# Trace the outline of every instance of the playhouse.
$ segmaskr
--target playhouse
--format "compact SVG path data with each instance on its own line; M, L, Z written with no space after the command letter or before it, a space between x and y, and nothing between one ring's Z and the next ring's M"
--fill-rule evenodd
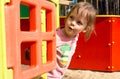
M41 75L55 68L56 59L55 58L55 49L55 27L57 26L55 21L57 14L55 17L55 12L58 6L57 5L59 4L54 1L49 1L43 0L45 1L37 0L0 0L0 14L1 18L0 19L0 25L1 29L0 34L1 42L0 47L1 45L0 54L0 79L29 79L34 78ZM46 78L45 74L44 77L45 78ZM21 13L22 11L23 13L23 14ZM22 10L25 9L24 11ZM28 12L23 12L26 11ZM46 20L44 19L47 18Z
M60 26L64 26L64 24L65 18L69 10L74 5L78 2L81 1L88 1L94 5L98 11L98 12L95 25L95 32L93 32L89 40L85 42L84 37L83 38L84 33L80 35L79 39L77 43L77 47L74 55L70 64L69 68L74 69L86 69L90 70L109 71L119 71L120 69L120 62L119 64L120 55L119 50L120 52L120 33L119 29L120 29L119 25L120 19L120 11L119 7L120 3L119 0L115 0L113 3L113 0L108 1L98 0L0 0L0 79L39 79L40 75L42 78L47 79L46 73L55 68L56 60L56 39L55 35L56 33L56 28Z

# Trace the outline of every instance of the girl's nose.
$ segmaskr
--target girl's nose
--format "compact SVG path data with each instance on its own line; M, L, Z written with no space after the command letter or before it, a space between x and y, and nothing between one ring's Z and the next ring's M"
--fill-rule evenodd
M75 21L72 21L71 24L73 26L75 26Z

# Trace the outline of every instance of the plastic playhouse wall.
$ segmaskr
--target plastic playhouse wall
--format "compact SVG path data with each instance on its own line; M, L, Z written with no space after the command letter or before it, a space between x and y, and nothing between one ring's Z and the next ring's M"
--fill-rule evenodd
M119 32L120 26L120 16L116 15L97 15L95 26L95 32L93 32L89 40L87 41L84 40L84 33L80 34L79 39L77 43L77 47L75 53L73 57L70 65L69 68L76 69L86 69L91 70L108 71L119 71L120 69L120 62L119 64L120 56L120 38L120 30ZM65 17L61 17L60 20L60 25L63 26L64 26L64 23Z
M55 0L51 1L41 0L0 0L0 45L1 46L0 51L0 79L10 79L29 79L34 78L38 76L42 75L49 71L54 69L56 66L56 50L54 50L56 46L55 43L56 42L55 37L55 31L58 23L56 23L56 18L57 20L58 16L56 16L55 17L57 8L59 7ZM44 78L47 79L45 74Z

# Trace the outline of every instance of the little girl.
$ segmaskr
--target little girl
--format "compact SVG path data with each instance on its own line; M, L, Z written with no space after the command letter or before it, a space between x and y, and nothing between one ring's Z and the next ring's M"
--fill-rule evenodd
M84 32L85 32L85 38L88 39L89 39L90 36L92 31L94 30L94 24L96 16L96 11L92 5L90 3L86 2L80 2L76 4L71 10L66 18L65 22L65 26L63 27L58 28L56 34L57 32L56 37L56 42L57 60L56 67L57 65L56 69L53 70L48 73L47 76L48 78L46 79L62 79L62 76L63 78L65 72L69 65L72 57L75 51L76 45L79 35L79 33Z

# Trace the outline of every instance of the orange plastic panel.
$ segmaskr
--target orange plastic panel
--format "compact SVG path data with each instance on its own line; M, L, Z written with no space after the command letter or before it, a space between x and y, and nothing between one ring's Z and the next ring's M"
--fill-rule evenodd
M111 31L112 35L112 39L110 43L111 43L112 47L112 59L111 57L112 61L112 65L111 68L113 71L117 71L120 70L120 62L119 64L120 56L120 52L119 54L120 50L120 40L119 42L120 38L120 26L119 28L120 22L120 17L113 17L111 18L112 24L112 33Z
M42 74L51 70L55 68L56 59L56 55L55 46L56 48L55 41L56 43L55 38L55 7L53 3L43 0L11 0L10 4L7 4L5 7L6 28L6 32L7 52L7 64L8 68L12 68L14 73L14 79L29 79ZM21 27L22 27L20 24L20 4L25 4L23 5L29 6L30 10L30 15L29 22L30 20L29 28L30 26L29 30L22 30ZM22 49L22 45L26 44L30 45L30 64L28 68L22 69L21 55ZM45 9L47 13L46 14L47 23L46 24L47 32L41 32L41 20L40 11L41 9ZM47 41L47 62L46 64L42 64L42 45L42 41Z
M110 69L106 68L112 64L110 64L111 62L110 57L111 49L110 51L111 47L106 45L110 42L111 39L110 34L110 27L111 27L108 21L110 19L108 18L103 17L101 18L97 18L96 20L96 24L95 28L96 26L95 32L96 30L96 35L93 33L88 41L84 41L84 36L81 34L77 43L77 46L75 54L74 53L73 59L71 63L70 68L86 69L95 70L102 70L107 71ZM73 61L75 62L79 62L78 63L74 63L73 65Z

